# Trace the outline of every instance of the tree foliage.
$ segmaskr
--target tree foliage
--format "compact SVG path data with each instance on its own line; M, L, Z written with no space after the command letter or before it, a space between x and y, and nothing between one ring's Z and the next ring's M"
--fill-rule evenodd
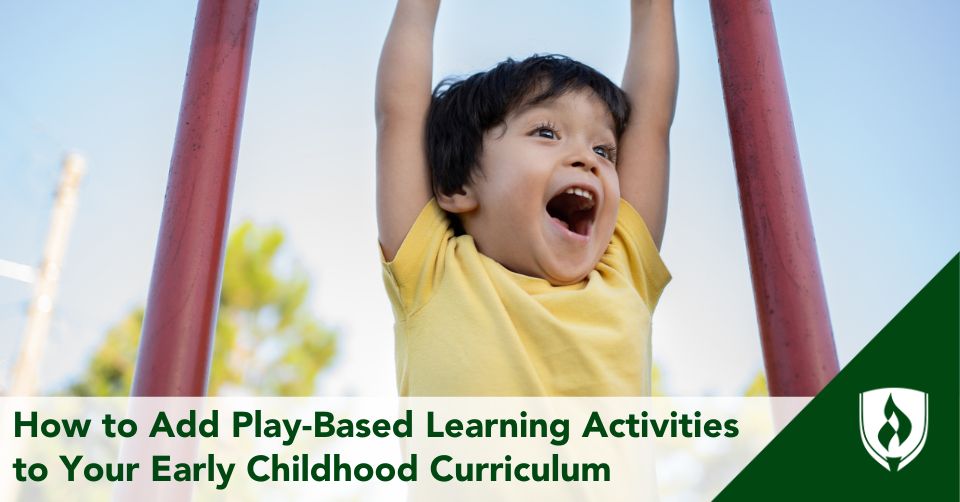
M231 393L288 396L312 394L317 373L329 363L335 353L336 334L313 316L306 303L310 287L310 280L301 269L281 270L278 259L283 255L284 233L278 227L262 228L246 221L233 231L228 239L208 389L208 395ZM104 340L95 352L85 372L68 390L69 394L95 396L121 396L129 394L144 315L144 308L136 308L108 331Z
M755 376L745 391L744 396L747 397L766 397L770 395L767 387L767 381L764 373L761 369Z

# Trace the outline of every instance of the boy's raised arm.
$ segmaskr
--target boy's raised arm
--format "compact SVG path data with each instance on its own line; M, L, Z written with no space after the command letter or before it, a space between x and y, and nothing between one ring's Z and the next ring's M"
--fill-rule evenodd
M669 133L675 110L678 80L678 53L672 0L631 0L631 36L623 86L631 100L632 108L630 121L621 139L619 150L618 170L620 174L621 196L635 208L643 218L658 248L662 241L666 217L669 171Z
M431 97L432 57L433 36L440 0L399 0L380 58L376 84L375 110L377 129L377 213L380 243L385 259L392 260L417 216L432 195L430 178L425 149L425 122Z

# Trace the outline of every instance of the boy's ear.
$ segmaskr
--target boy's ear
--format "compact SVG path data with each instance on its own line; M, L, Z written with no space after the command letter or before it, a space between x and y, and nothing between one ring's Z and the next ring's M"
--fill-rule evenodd
M450 213L459 214L466 213L474 210L479 206L473 188L467 185L465 185L451 194L437 194L437 201L441 208Z

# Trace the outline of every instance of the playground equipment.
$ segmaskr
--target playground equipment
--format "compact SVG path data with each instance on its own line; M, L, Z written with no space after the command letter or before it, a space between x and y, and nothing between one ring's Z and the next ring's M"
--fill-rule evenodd
M711 0L711 7L746 237L759 327L770 394L774 396L812 396L819 392L837 373L839 368L819 264L771 8L769 0Z
M206 388L220 290L223 259L258 2L254 0L199 0L170 171L132 392L132 396L202 396Z
M219 293L225 240L257 6L257 0L200 0L196 20L174 151L172 160L133 390L133 396L200 396L205 392ZM740 193L768 383L772 395L814 395L837 373L838 367L773 22L769 0L711 0L711 5Z

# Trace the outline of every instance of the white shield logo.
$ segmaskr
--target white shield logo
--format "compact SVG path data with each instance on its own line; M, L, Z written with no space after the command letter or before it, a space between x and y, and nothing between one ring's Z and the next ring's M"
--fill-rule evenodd
M860 393L860 429L862 442L868 453L881 465L889 471L895 472L901 470L918 455L924 446L927 434L928 398L927 393L905 388L883 388Z

